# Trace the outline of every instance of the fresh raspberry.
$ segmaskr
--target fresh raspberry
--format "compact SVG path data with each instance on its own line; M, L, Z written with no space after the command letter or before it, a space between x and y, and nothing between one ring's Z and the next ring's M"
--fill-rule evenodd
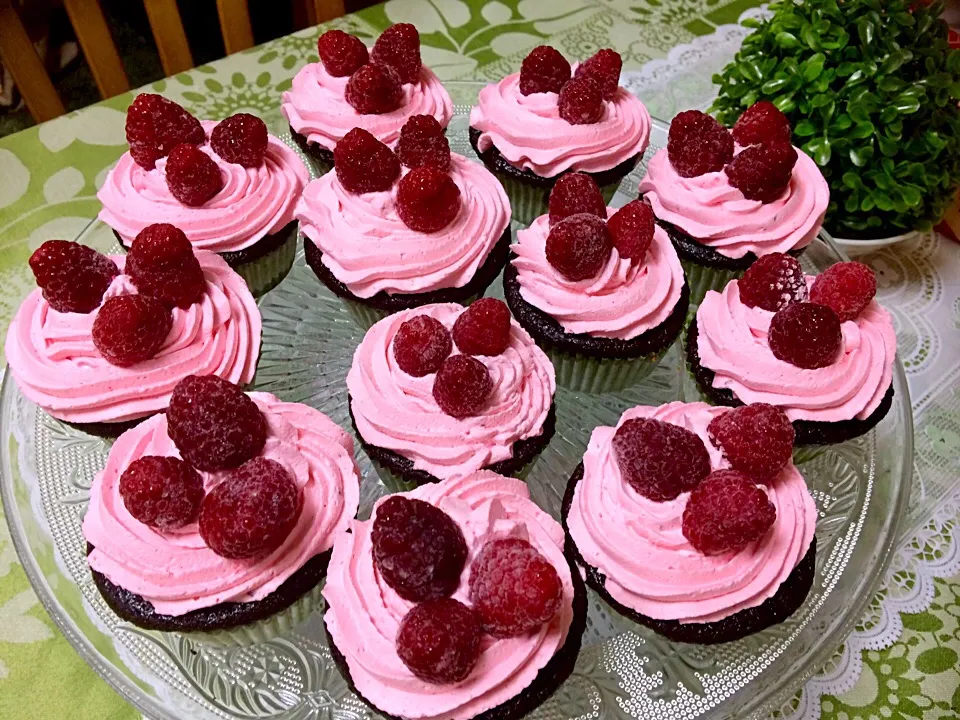
M830 267L816 278L810 290L810 301L829 307L835 311L841 322L856 319L870 303L876 295L877 286L875 273L871 268L860 262L841 262Z
M758 101L744 111L736 122L732 130L732 134L735 141L742 146L747 146L764 142L791 142L791 127L788 119L774 104L768 101Z
M519 85L521 94L525 96L536 93L553 92L558 94L571 77L571 67L568 61L553 47L544 45L534 48L522 62Z
M361 67L368 63L368 52L366 46L359 38L340 30L329 30L321 35L318 40L318 54L323 65L328 74L334 77L348 77Z
M710 116L700 111L692 110L679 113L671 122L668 137L668 156L671 164L680 177L695 177L711 172L718 172L733 159L734 141L730 132Z
M469 581L470 602L479 616L483 630L494 637L501 638L515 637L533 632L551 620L559 609L563 596L563 586L556 570L543 555L526 540L514 537L492 540L485 544L471 566Z
M684 536L697 551L705 555L717 555L730 552L736 552L764 536L776 520L776 508L769 500L765 492L748 476L736 470L720 470L712 473L691 492L682 517L682 531Z
M652 208L641 200L633 200L620 209L608 220L607 225L613 244L621 258L642 262L652 242L655 228L655 218Z
M401 220L411 229L418 232L427 233L437 232L450 224L456 218L461 206L460 190L447 173L432 166L424 166L410 171L400 180L396 197L396 209Z
M436 376L433 388L433 396L443 412L458 419L478 415L486 404L493 389L491 378L485 364L468 355L453 355L444 361Z
M454 341L461 352L468 355L496 356L505 351L509 345L511 333L511 317L509 309L503 301L495 298L481 298L470 305L456 320L452 332Z
M481 634L479 619L472 609L452 598L445 598L419 604L410 610L401 622L396 639L397 654L414 675L427 682L438 684L451 684L466 680L479 659Z
M204 488L201 476L189 465L176 457L144 456L131 463L122 474L119 481L119 491L128 512L138 521L149 526L163 530L182 527L192 522L197 518L204 495Z
M611 49L602 49L579 65L575 73L575 77L588 76L599 86L603 100L609 101L613 99L616 94L619 84L620 75L622 68L622 59L618 52Z
M403 97L403 91L399 76L392 66L375 63L368 63L352 74L345 87L345 100L360 114L387 114L399 108Z
M278 548L292 531L301 512L303 501L301 490L287 470L277 462L266 458L256 457L227 474L203 500L199 517L199 532L207 546L217 555L230 559L246 559L264 555Z
M790 143L774 142L750 146L739 153L723 168L731 185L739 189L747 199L770 203L782 196L791 181L793 168L797 159L796 151Z
M29 265L45 299L56 312L90 313L99 306L113 279L120 274L119 269L111 259L86 246L74 242L62 240L47 240L29 257Z
M181 144L173 148L168 157L165 168L165 177L168 188L173 196L184 205L195 207L202 206L223 189L223 179L220 169L214 160L196 146L188 144Z
M775 478L791 459L792 455L795 432L790 420L780 408L768 404L758 403L731 409L714 418L708 425L708 433L713 443L720 448L734 469L745 473L758 482L766 482Z
M131 155L136 163L146 169L153 169L157 160L169 154L176 145L183 143L198 145L203 144L206 138L203 128L198 120L180 105L159 95L144 93L137 96L127 111L125 129Z
M214 375L202 376L190 375L175 385L167 412L168 433L184 459L199 470L212 471L235 468L259 454L266 441L266 421L256 404L237 386Z
M388 586L404 599L414 602L433 600L450 596L457 589L468 552L467 546L461 530L448 514L426 502L397 495L385 499L377 508L371 537L375 567Z
M418 315L402 323L394 337L393 343L394 357L401 370L414 377L422 377L438 371L442 363L452 352L451 333L436 319L427 315Z
M692 490L710 473L711 468L709 455L703 441L693 432L673 424L649 418L628 419L616 430L612 443L617 462L624 480L643 496L657 502L672 500L682 493Z
M125 271L132 279L140 294L154 297L168 307L187 308L202 297L206 288L206 282L201 266L194 253L192 246L181 229L166 223L149 225L139 232L132 244L126 259Z
M584 76L572 79L564 85L559 94L558 107L560 117L572 125L596 124L603 118L604 109L603 101L599 86L590 76Z
M805 275L799 262L796 258L784 253L772 253L760 257L749 267L738 283L739 294L742 301L747 307L758 307L767 311L774 312L792 303L806 301L808 292Z
M448 171L451 160L450 147L442 126L432 115L415 115L408 119L401 130L396 147L396 153L402 164L409 168L416 168L429 165L443 171Z
M612 252L612 240L606 222L593 215L581 213L567 218L558 223L551 229L546 242L546 258L550 265L568 280L577 281L592 278L599 274Z
M268 145L268 132L266 124L258 117L245 113L237 113L223 120L216 125L211 133L210 140L211 148L222 158L228 162L235 163L247 168L256 168L262 166Z
M421 69L420 38L415 26L408 23L400 23L387 28L375 42L371 55L372 62L387 65L394 68L403 84L416 83L420 79Z
M108 298L100 308L92 326L92 340L98 351L110 364L120 367L129 367L154 357L162 346L172 326L172 316L170 310L159 301L146 295L122 295Z
M334 151L335 170L339 181L344 188L351 193L359 194L389 191L401 173L400 163L393 151L367 131L360 128L353 128L337 144Z
M804 369L814 369L829 366L836 360L842 345L842 333L840 320L835 312L829 307L812 303L794 303L778 311L771 320L768 335L768 343L774 356L784 361Z
M595 216L603 220L607 219L606 205L598 185L592 177L583 173L568 173L561 176L556 182L550 193L548 204L549 210L549 223L551 227L560 221L573 215L584 213Z

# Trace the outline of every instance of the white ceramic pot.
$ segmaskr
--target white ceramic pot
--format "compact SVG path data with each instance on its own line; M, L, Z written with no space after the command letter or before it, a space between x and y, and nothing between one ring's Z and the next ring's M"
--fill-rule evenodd
M836 246L843 250L847 255L851 257L864 254L878 250L882 248L912 239L920 235L920 231L914 230L898 235L880 238L864 239L855 239L830 236Z

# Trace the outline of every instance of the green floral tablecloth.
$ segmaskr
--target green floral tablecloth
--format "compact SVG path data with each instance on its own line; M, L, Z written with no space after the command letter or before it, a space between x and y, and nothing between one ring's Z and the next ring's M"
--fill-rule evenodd
M907 246L879 253L868 259L880 273L883 302L894 307L901 347L910 376L917 421L918 454L913 506L903 546L886 585L856 633L817 677L780 714L784 716L833 719L914 717L926 720L960 717L960 551L954 537L958 515L955 479L960 472L960 342L960 268L958 248L930 233ZM368 39L393 22L413 22L422 33L424 61L444 80L493 80L515 70L530 47L548 42L570 57L586 57L605 45L618 49L641 88L656 87L645 99L655 114L669 118L677 109L709 101L709 75L742 34L735 22L760 3L753 0L393 0L333 23ZM123 111L133 97L129 93L0 140L0 329L5 329L21 298L34 286L25 264L31 252L47 238L74 238L100 209L94 193L124 149ZM38 602L18 562L5 523L0 523L0 717L104 719L137 717L137 713L101 681L62 638ZM259 114L276 130L283 127L278 98L299 68L314 54L318 29L311 29L154 84L150 89L176 99L200 117L219 118L242 110ZM702 72L671 79L673 65L696 65ZM953 356L945 365L938 363L938 352Z

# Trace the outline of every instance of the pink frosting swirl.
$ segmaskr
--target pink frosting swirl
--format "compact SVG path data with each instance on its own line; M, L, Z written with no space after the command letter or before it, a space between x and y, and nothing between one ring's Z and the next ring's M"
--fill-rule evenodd
M396 207L396 185L388 192L354 194L345 190L334 173L328 173L308 185L295 209L303 234L323 252L322 263L357 297L368 298L383 290L390 294L418 293L465 286L485 261L510 223L511 211L508 199L501 185L485 167L453 153L450 176L461 191L461 209L450 225L430 234L410 230L400 219Z
M511 247L516 256L512 261L517 270L521 296L527 302L556 319L567 333L588 334L598 337L626 339L634 338L661 324L670 316L679 300L685 280L678 256L665 231L656 226L652 243L643 263L635 263L623 258L614 250L605 266L595 278L581 281L568 281L546 261L546 241L549 234L548 216L543 214L530 227L517 232L518 243ZM608 218L617 211L613 208L607 208Z
M644 498L623 480L611 443L617 428L603 426L594 429L584 459L584 478L578 483L568 517L568 529L584 560L606 574L606 589L616 601L648 617L685 623L709 623L762 603L774 594L806 554L814 535L817 511L803 478L792 462L764 489L777 511L776 523L764 537L738 552L710 557L697 552L682 535L682 516L690 493L683 493L674 500L660 503ZM683 427L697 434L707 447L714 470L729 467L720 450L711 444L706 430L710 420L728 409L705 404L673 402L659 407L638 406L624 412L617 426L632 418L652 418Z
M264 162L260 168L247 168L220 158L207 143L200 148L217 163L224 181L224 189L201 207L192 207L182 204L169 191L165 177L166 158L160 159L153 170L146 170L135 163L129 153L125 153L108 175L97 195L103 206L98 218L117 232L127 247L145 226L156 223L169 223L181 228L196 248L220 252L237 251L251 246L267 235L275 233L293 220L295 203L309 179L308 171L292 148L271 134ZM208 136L218 122L204 120L202 124Z
M648 145L651 125L650 115L641 101L623 88L619 88L613 99L605 102L603 118L596 124L572 125L559 116L557 93L536 93L524 96L519 89L520 73L515 73L506 77L497 84L490 84L480 91L478 105L471 109L470 126L481 132L478 147L483 153L493 145L512 165L533 172L542 177L554 177L566 171L600 172L611 169L636 155L642 155Z
M427 66L422 67L419 82L403 85L403 98L398 110L383 114L359 114L345 99L345 90L349 77L334 77L328 73L321 62L305 65L293 79L292 88L282 94L281 111L294 130L325 149L332 151L340 140L351 130L357 127L365 129L390 147L395 143L406 120L413 115L431 115L445 128L453 115L453 105L449 95L433 72Z
M393 339L402 323L416 315L430 315L451 330L456 319L465 310L461 305L450 303L429 305L391 315L377 323L368 331L355 353L347 383L357 430L367 443L389 449L411 460L416 468L442 479L475 471L512 457L512 446L516 441L539 436L551 408L556 387L554 370L550 361L521 327L513 320L510 344L502 354L493 357L479 356L489 371L494 390L486 407L480 415L459 420L442 412L433 397L434 374L419 378L408 375L397 366L393 351Z
M820 230L829 201L829 187L815 162L801 150L797 149L798 158L788 189L779 199L767 204L745 198L740 190L731 186L725 173L720 171L689 178L680 177L670 163L666 149L661 149L650 159L646 173L639 186L640 191L653 207L658 218L674 225L701 243L730 258L742 258L750 252L758 256L776 252L786 252L804 247L810 243Z
M733 279L721 293L709 291L697 312L698 348L701 365L716 372L713 387L730 389L744 403L767 403L780 406L791 420L834 421L866 418L876 410L891 385L896 348L896 336L889 313L874 300L856 319L842 323L842 352L834 363L824 368L803 369L775 357L770 349L767 337L773 313L764 309L747 307L740 300L738 282ZM807 276L807 284L812 286L815 276Z
M466 680L454 685L437 685L417 679L396 655L395 640L401 620L414 604L400 598L379 576L372 561L372 521L353 521L350 532L338 536L323 593L329 607L324 619L335 644L344 655L357 690L381 710L396 717L438 720L472 717L505 702L525 689L564 643L573 618L573 587L569 566L563 553L564 533L559 524L531 501L525 483L484 470L470 475L420 487L402 495L426 501L445 511L460 526L469 549L467 564L453 597L468 604L469 565L487 540L500 537L521 537L528 540L557 570L564 588L563 602L553 620L534 633L509 639L483 638L479 662Z
M173 308L172 327L157 356L126 369L112 365L103 358L92 342L92 327L98 313L62 313L52 309L39 288L27 296L7 330L5 352L12 373L24 395L54 417L70 422L82 423L126 421L165 410L174 387L184 376L214 374L240 385L252 382L261 347L261 314L244 280L214 253L199 251L195 252L206 278L206 289L200 301L185 309ZM105 296L137 294L131 279L122 273L112 283ZM125 256L110 256L123 272Z

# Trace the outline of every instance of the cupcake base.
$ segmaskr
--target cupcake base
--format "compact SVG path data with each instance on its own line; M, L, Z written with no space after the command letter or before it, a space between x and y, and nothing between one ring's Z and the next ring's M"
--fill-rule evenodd
M290 126L290 132L293 139L304 153L318 164L321 174L324 174L332 169L334 165L334 155L332 151L314 142L309 141L306 136L300 133Z
M126 431L131 429L150 417L155 413L151 413L147 415L130 420L114 422L102 422L80 423L69 422L57 419L63 424L81 432L98 437L108 439L116 439Z

